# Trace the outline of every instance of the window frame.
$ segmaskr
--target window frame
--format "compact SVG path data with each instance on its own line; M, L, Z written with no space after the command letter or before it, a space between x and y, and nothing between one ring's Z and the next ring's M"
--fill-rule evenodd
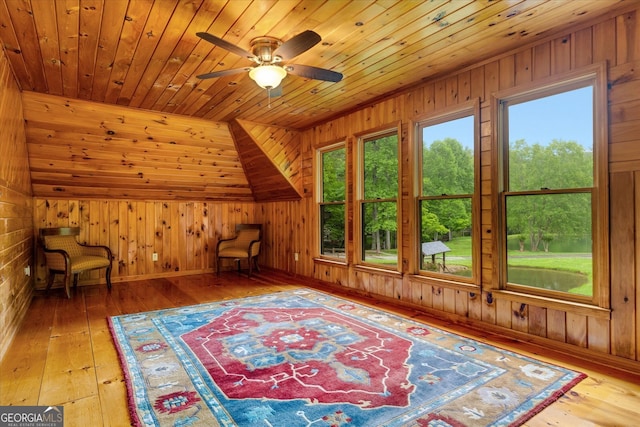
M348 205L347 201L348 197L349 169L348 161L349 157L347 142L343 140L338 142L316 149L316 169L318 172L316 175L316 211L318 215L318 220L315 228L317 237L316 256L319 259L346 264L348 261L348 253L347 249L348 241L348 224L347 220L348 216ZM344 257L333 256L322 253L323 235L322 224L322 207L327 205L335 206L336 205L344 205L344 229L345 249ZM324 178L323 155L328 152L335 151L340 149L344 150L345 164L345 169L344 173L345 177L344 185L345 189L344 200L340 201L324 201Z
M480 99L461 103L453 107L441 110L433 114L423 115L412 120L415 140L414 148L417 152L415 159L415 171L414 175L415 181L414 196L415 204L415 238L413 247L415 272L420 276L442 280L449 282L469 285L480 286L481 272L481 249L482 245L480 196L481 190L481 159L480 128ZM461 198L471 199L472 231L472 274L469 278L453 274L430 271L422 269L421 231L421 202L425 200L452 200ZM469 195L464 194L431 196L423 196L423 143L422 132L425 127L459 119L472 116L474 133L473 138L474 192Z
M498 289L503 292L536 299L543 298L555 303L590 306L606 309L610 307L609 278L609 254L608 175L608 141L607 72L606 63L600 63L524 86L496 92L492 97L492 105L494 109L497 161L494 177L498 187L498 196L496 213L498 228ZM577 295L566 292L531 287L507 282L507 234L506 201L507 197L521 195L569 194L572 193L591 193L592 255L593 289L591 297ZM520 103L570 91L591 85L593 93L593 187L552 190L546 189L508 192L508 151L509 147L508 134L508 118L505 110L508 103Z
M401 180L402 172L401 167L402 149L401 124L388 126L376 131L371 132L364 134L357 135L356 145L355 180L355 199L354 208L356 212L354 216L355 228L354 245L355 243L355 258L354 263L356 267L363 267L375 269L384 270L391 272L400 272L402 265L402 241L401 214L402 210L401 199ZM370 141L392 135L396 135L397 141L397 192L395 198L376 199L372 200L364 199L365 184L364 173L364 143ZM365 234L363 231L363 211L365 204L374 203L377 202L383 203L390 202L396 203L396 224L397 256L395 265L383 265L365 261L364 256L365 247L364 242Z

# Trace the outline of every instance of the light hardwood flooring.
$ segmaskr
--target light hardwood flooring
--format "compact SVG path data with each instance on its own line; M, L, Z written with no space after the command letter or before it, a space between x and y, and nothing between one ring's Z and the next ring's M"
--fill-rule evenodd
M48 295L37 292L16 338L0 364L0 405L64 405L66 427L83 426L130 426L124 380L106 320L108 316L146 311L287 290L309 285L323 290L322 284L269 271L264 271L250 279L234 272L223 273L220 277L209 274L115 283L110 293L104 285L77 288L72 299L67 299L61 289L54 289ZM589 376L555 403L527 422L527 426L640 426L640 376L575 358L533 345L478 331L465 329L416 311L341 292L340 296L371 305L504 348L584 372Z

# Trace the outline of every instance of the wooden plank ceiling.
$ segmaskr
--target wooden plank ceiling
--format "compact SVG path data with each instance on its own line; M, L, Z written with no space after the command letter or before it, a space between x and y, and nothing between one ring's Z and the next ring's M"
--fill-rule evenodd
M373 1L315 0L0 0L0 39L21 91L58 96L65 99L150 110L168 117L183 116L205 119L215 125L235 123L226 130L240 133L233 136L237 152L223 143L226 159L249 157L254 166L270 164L269 171L281 171L274 188L280 199L301 193L292 164L273 158L269 142L291 147L291 140L273 141L273 135L292 136L280 129L301 130L379 98L470 65L621 8L626 4L616 0L524 0L520 1L462 0L447 1L399 0ZM256 85L245 73L204 80L195 76L214 71L253 66L253 62L197 37L196 32L207 32L248 51L252 39L267 35L285 41L305 30L313 30L322 37L322 42L287 62L329 69L345 75L341 82L332 83L288 75L283 81L283 94L267 104L267 92ZM165 185L176 187L162 197L153 193L139 197L176 198L202 197L238 200L238 191L262 192L255 183L273 181L252 168L245 178L238 177L230 184L235 191L207 191L216 185L209 162L182 180L192 179L198 192L179 191L180 183L169 182L180 156L172 156L168 150L164 166L159 159L144 176L154 170L165 170ZM34 194L43 196L54 194L56 175L35 175ZM27 130L31 154L55 134L48 124L49 137L43 139L42 128ZM103 196L133 197L116 189L128 185L116 176ZM73 172L69 163L66 195L79 197L93 182L87 176L83 191L71 192ZM92 142L82 137L65 141L77 152ZM91 169L94 183L104 175L105 166ZM187 155L197 156L201 146L188 144ZM145 188L162 192L160 178L156 186L148 182ZM256 157L255 147L246 145L253 139L263 152ZM256 124L276 127L272 130L256 128ZM42 173L52 172L42 165Z

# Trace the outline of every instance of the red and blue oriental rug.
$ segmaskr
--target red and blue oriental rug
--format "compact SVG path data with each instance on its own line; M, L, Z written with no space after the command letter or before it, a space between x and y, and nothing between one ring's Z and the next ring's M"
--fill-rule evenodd
M109 318L109 322L126 377L130 410L134 424L141 426L367 426L457 426L520 425L580 381L584 375L440 330L418 322L314 291L301 290Z

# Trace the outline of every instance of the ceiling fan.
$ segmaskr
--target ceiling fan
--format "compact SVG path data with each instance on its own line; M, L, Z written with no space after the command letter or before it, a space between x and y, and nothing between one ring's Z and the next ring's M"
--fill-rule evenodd
M306 78L331 82L338 82L344 77L341 73L321 68L305 65L285 64L285 62L305 52L321 41L321 37L313 31L307 30L284 42L276 38L266 36L256 38L251 41L251 52L206 32L199 32L195 34L204 40L231 52L255 62L258 66L216 71L196 76L201 79L213 78L242 73L248 71L250 77L261 87L268 90L269 97L278 96L281 92L280 83L288 73Z

